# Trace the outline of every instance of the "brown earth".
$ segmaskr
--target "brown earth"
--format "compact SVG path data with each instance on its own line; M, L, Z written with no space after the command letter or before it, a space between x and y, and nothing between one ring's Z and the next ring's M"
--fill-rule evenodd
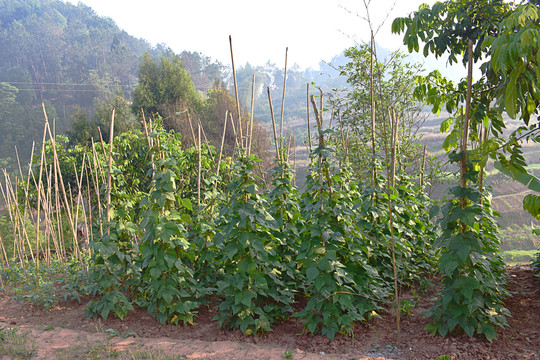
M228 331L217 328L217 323L211 320L215 313L214 309L201 309L196 325L186 327L160 324L141 308L131 312L124 320L114 319L87 319L83 313L85 303L65 302L48 311L42 311L27 303L17 303L5 294L0 295L0 327L11 326L31 331L37 350L35 359L54 359L60 352L81 344L104 343L105 338L109 347L121 351L128 351L144 345L183 356L188 359L283 359L287 350L292 359L436 359L444 354L453 359L489 360L518 359L540 359L540 282L526 266L508 268L508 288L513 295L506 300L506 305L514 316L508 319L509 327L498 332L499 336L492 344L483 339L469 338L463 334L454 334L445 338L432 335L423 329L429 320L420 316L423 311L431 306L435 289L420 298L410 314L402 317L401 332L397 333L393 315L388 313L368 324L358 324L351 339L338 334L333 342L320 335L302 334L302 325L293 319L273 327L274 331L260 336L245 337L238 331ZM126 338L117 335L129 335L134 334ZM403 297L412 297L409 293Z

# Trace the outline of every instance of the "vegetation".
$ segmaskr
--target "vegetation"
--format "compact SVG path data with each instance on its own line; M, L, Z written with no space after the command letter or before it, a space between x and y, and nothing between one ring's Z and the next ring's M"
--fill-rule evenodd
M534 71L536 62L532 60L530 69L521 66L517 58L528 57L536 47L529 37L536 25L538 7L527 2L514 7L501 1L449 1L438 3L431 7L423 6L411 16L394 20L393 29L396 33L405 31L404 42L411 51L419 51L419 41L425 41L424 54L434 53L437 57L448 53L450 63L457 62L457 55L464 54L462 63L468 66L468 76L456 86L435 72L420 80L415 95L431 104L435 113L444 107L453 116L444 122L440 129L447 131L454 125L444 144L451 162L460 163L460 184L449 191L456 197L443 206L442 235L438 243L442 248L439 269L445 277L440 299L428 314L434 322L427 328L444 335L459 325L470 337L476 332L485 334L489 341L496 336L494 326L505 326L508 313L503 305L504 291L504 274L498 248L498 232L484 184L484 169L489 157L496 160L495 166L536 191L540 190L538 179L526 172L520 140L524 138L538 142L537 129L529 126L530 115L538 112L533 78L524 76L527 71ZM519 111L523 124L506 139L501 134L505 125L502 115L504 111L514 119ZM524 199L524 206L533 216L538 216L537 195L530 194ZM488 59L481 67L484 76L473 84L472 73L473 64L484 56Z
M394 20L393 31L406 33L404 39L410 50L419 50L419 41L425 42L424 53L447 54L451 63L462 55L469 72L457 85L435 72L419 77L419 66L404 64L404 55L396 53L384 61L375 57L374 44L347 49L348 62L338 68L349 86L326 95L321 88L316 97L302 92L302 105L295 99L304 77L292 70L294 116L314 115L314 125L299 133L310 152L305 187L296 186L295 142L275 120L271 95L278 77L275 66L266 67L266 76L247 66L238 73L239 95L233 98L221 78L191 77L188 69L202 69L201 61L216 77L221 68L197 58L164 50L140 52L139 81L132 93L109 89L110 83L101 81L130 54L118 36L113 38L110 51L97 59L92 52L88 76L100 93L78 104L68 136L58 135L49 120L60 103L41 102L45 123L41 144L33 149L29 169L19 168L18 181L4 170L5 183L0 184L6 212L0 219L1 286L18 300L34 302L47 310L61 298L80 301L82 296L90 296L86 315L123 318L137 306L145 309L161 323L193 325L201 307L216 305L216 325L254 336L272 330L273 325L294 316L303 324L304 332L334 337L339 333L352 337L355 322L367 322L394 308L399 331L401 314L410 314L415 300L402 300L401 289L421 283L438 271L443 286L433 307L425 313L432 319L427 329L442 336L462 330L468 335L496 339L496 328L506 326L504 262L500 254L501 237L485 176L486 163L495 159L497 168L538 191L540 182L527 171L520 140L539 141L537 126L529 122L540 104L534 79L537 69L538 8L526 3L514 7L499 0L458 0L421 7L415 14ZM449 161L459 169L459 184L448 189L448 197L440 204L427 196L429 153L420 151L418 128L422 120L419 102L432 106L434 114L445 108L451 116L440 127L448 134L443 145ZM0 42L13 42L16 29L25 39L35 10L54 17L60 38L73 30L73 17L61 15L69 11L80 14L83 5L14 1L0 20L8 24ZM23 102L14 81L0 83L0 126L10 125L9 116L26 116L36 98ZM23 77L36 76L40 84L52 73L56 82L84 80L65 77L61 59L56 59L57 68L47 68L34 57L24 58ZM267 134L255 117L257 97L266 84L273 131L274 160ZM503 111L524 123L507 138L503 136ZM535 216L539 217L538 195L530 194L523 205ZM486 56L482 78L473 83L472 66ZM78 35L84 39L105 37L109 33L89 31ZM532 69L514 60L520 50ZM125 68L119 87L134 77ZM253 103L250 113L241 107L249 102ZM101 27L117 29L105 20ZM533 266L539 268L540 253ZM48 89L38 92L44 99ZM113 351L105 346L99 353Z

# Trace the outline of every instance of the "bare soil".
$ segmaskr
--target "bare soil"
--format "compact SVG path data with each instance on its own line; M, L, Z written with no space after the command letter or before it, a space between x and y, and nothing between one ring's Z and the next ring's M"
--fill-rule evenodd
M123 351L146 345L192 359L284 359L286 354L294 359L436 359L444 354L453 359L489 360L518 359L540 359L540 280L534 276L529 266L508 267L508 288L512 295L506 301L506 305L513 315L509 320L509 327L498 331L499 338L492 343L458 333L444 338L432 335L423 329L429 320L419 315L432 305L435 288L420 298L410 314L402 316L401 331L397 333L393 313L388 313L368 324L357 324L353 339L337 334L334 342L323 336L302 333L302 325L294 319L275 325L272 332L257 336L244 337L239 331L229 331L217 328L217 323L211 320L216 312L212 307L201 309L195 325L186 327L160 324L141 308L131 312L124 320L114 319L87 319L83 312L86 303L65 302L48 311L42 311L27 303L18 303L5 294L0 295L0 326L13 326L31 331L37 350L35 359L54 359L60 351L81 343L99 342L106 338L111 347ZM124 335L132 334L126 338L119 336L110 337L113 333Z

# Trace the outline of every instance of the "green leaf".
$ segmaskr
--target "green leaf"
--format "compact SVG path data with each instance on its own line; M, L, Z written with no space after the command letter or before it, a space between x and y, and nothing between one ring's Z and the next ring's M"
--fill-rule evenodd
M505 108L508 115L509 116L513 119L515 119L516 115L517 97L517 92L516 79L514 78L512 79L511 79L506 88L505 97Z
M451 117L443 121L440 126L440 132L445 133L448 131L453 123L453 118Z
M493 340L497 338L497 335L495 329L493 325L488 323L483 326L483 333L488 341L491 343Z
M319 276L319 271L315 265L311 265L313 266L308 267L306 271L306 273L308 281L312 281Z

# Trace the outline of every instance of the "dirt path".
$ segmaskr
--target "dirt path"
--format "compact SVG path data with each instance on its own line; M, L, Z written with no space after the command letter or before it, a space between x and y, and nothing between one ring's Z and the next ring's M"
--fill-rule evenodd
M458 334L445 338L431 335L422 329L429 321L419 315L431 306L434 290L423 295L409 314L402 317L402 331L398 334L395 330L395 324L392 314L387 314L369 324L357 324L353 339L338 334L334 341L318 335L302 334L302 326L293 319L274 327L274 331L257 337L244 337L240 332L217 329L217 323L211 320L216 311L211 308L201 310L196 325L187 327L158 324L146 311L138 309L132 312L122 321L118 319L87 319L83 313L86 301L81 304L66 302L49 311L41 311L28 304L15 302L4 295L0 297L0 326L11 326L31 332L28 337L35 341L35 359L197 359L406 359L436 359L445 354L452 359L490 360L515 359L540 359L540 282L527 267L509 268L509 289L513 295L505 303L514 316L509 321L510 327L498 332L500 338L492 343L479 339L469 339L465 334ZM158 357L167 353L175 357Z

